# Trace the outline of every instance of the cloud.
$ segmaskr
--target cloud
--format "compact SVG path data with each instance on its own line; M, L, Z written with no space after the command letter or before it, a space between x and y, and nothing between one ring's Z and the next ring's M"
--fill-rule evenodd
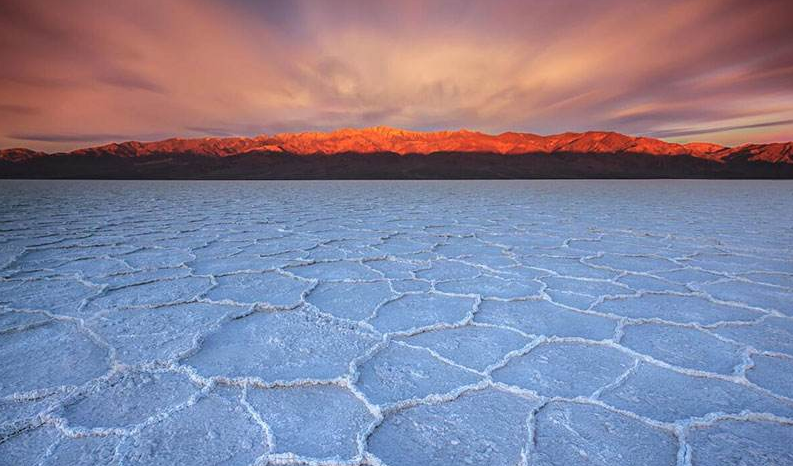
M753 124L696 128L682 128L650 132L645 135L660 138L669 138L674 137L698 135L725 132L739 130L763 128L781 126L793 125L793 118L787 120L773 121Z
M79 142L77 143L104 141L118 141L123 140L128 136L121 134L107 134L101 133L73 134L23 133L24 134L12 133L6 136L11 139L24 141L47 142L70 143Z
M132 90L139 90L157 93L164 93L165 89L161 86L151 80L144 77L134 72L123 70L110 70L105 74L98 76L98 81L109 85Z
M788 0L603 0L598 2L497 0L492 1L280 0L187 0L119 2L96 0L7 0L0 5L0 61L14 65L0 68L0 123L8 135L0 138L0 147L12 145L10 135L114 135L127 140L139 135L252 135L264 132L330 129L345 126L391 125L418 130L464 128L494 132L513 130L545 134L573 130L601 129L685 139L697 128L712 128L708 135L714 142L735 143L737 138L793 138L793 125L769 123L793 119L793 28L789 28ZM34 149L65 150L90 141L54 137L30 141Z
M41 113L41 109L39 108L27 105L0 104L0 113L5 113L15 115L35 115Z
M189 132L198 134L202 135L206 135L218 137L228 137L233 136L237 133L224 128L215 127L197 126L186 126L184 129Z

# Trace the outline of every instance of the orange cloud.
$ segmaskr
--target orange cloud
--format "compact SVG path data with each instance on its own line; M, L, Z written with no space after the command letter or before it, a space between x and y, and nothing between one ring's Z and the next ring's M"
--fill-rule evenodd
M793 114L793 37L786 0L745 2L724 0L655 1L605 0L601 2L500 0L492 2L456 1L265 1L241 0L99 1L10 0L0 5L0 126L0 147L23 146L52 151L119 139L153 139L169 136L222 135L383 125L412 129L467 128L495 132L513 130L543 133L592 129L663 135L682 141L702 138L727 144L793 137Z

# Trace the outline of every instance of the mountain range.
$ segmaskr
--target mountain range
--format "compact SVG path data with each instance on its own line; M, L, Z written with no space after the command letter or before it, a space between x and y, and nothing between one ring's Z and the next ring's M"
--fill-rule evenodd
M180 139L176 138L153 142L131 141L50 154L21 148L0 150L0 178L171 178L175 179L214 178L244 179L397 178L789 178L793 178L793 143L748 144L735 147L706 143L677 144L647 137L635 137L613 132L563 133L549 136L512 132L493 135L465 130L454 131L420 132L383 127L361 129L342 129L331 132L282 133L270 136Z

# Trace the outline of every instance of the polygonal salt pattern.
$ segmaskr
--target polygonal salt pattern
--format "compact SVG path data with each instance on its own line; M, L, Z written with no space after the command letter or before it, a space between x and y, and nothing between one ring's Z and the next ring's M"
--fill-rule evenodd
M492 374L493 380L526 389L547 397L558 396L573 398L580 396L589 396L617 379L634 365L634 359L622 352L609 346L574 343L545 343L533 348L526 354L512 358L502 367L496 369Z
M636 297L616 298L607 299L595 306L592 310L636 319L659 319L667 321L681 323L710 325L722 322L737 321L755 321L764 315L761 311L735 306L717 303L699 296L695 296L664 294L644 294Z
M49 449L59 441L61 437L57 429L50 426L43 426L34 429L24 430L0 442L0 463L4 466L32 466L40 464L46 457ZM94 461L87 464L102 464Z
M432 285L429 281L406 279L404 280L393 280L390 282L390 286L396 293L425 293L431 291Z
M430 280L441 281L455 280L478 277L483 270L464 262L441 259L431 262L430 266L415 273L418 278Z
M378 343L375 336L352 324L298 309L289 311L257 312L228 321L221 328L205 337L198 350L183 361L205 377L256 378L266 381L313 379L334 379L344 376L348 371L350 362Z
M246 272L263 272L279 268L293 263L293 259L291 255L287 255L269 256L265 257L243 253L237 253L236 255L228 257L218 258L201 256L201 259L192 261L186 264L196 275L213 275L218 276L222 275Z
M140 284L129 285L105 290L102 295L91 301L86 307L93 312L140 307L153 307L161 305L187 302L195 300L211 288L212 282L208 277L194 277L190 276L171 279L150 281Z
M475 384L482 379L480 375L464 368L451 365L436 357L428 349L411 347L400 343L393 343L380 351L370 359L359 366L359 374L357 385L370 401L379 405L390 405L408 400L421 399L434 394L438 395L451 392L460 387Z
M7 311L5 312L0 312L0 333L19 331L37 326L45 323L51 320L45 313L33 313L23 312Z
M187 402L190 397L197 392L197 388L184 373L159 373L129 372L122 374L114 374L107 380L103 380L83 390L65 405L62 414L71 427L81 427L90 429L118 427L122 428L140 424L159 413L166 412L168 407Z
M148 309L126 309L102 313L89 320L86 325L114 348L114 358L118 363L130 365L171 361L194 348L202 335L209 333L227 316L231 317L245 313L246 308L236 306L197 302L160 306Z
M96 464L111 465L116 464L116 449L121 440L120 436L112 435L101 436L69 437L62 439L52 445L40 465L44 466L73 465L89 465Z
M366 266L382 274L384 278L393 279L410 279L414 278L414 272L422 267L421 266L412 262L389 259L376 259L365 262Z
M310 292L306 300L322 311L329 313L341 318L359 321L365 320L371 316L379 306L394 296L392 289L387 282L365 282L361 283L351 282L329 282L320 284Z
M221 276L216 279L217 285L206 294L207 298L216 301L243 305L248 304L256 304L277 307L293 307L301 303L303 295L309 291L312 286L310 282L293 278L278 272L264 272L260 273L243 273Z
M543 256L535 257L521 257L521 262L534 268L548 271L550 273L576 278L605 279L612 279L618 275L616 271L595 267L585 263L578 257L569 256L565 257Z
M635 419L606 409L602 407L582 403L552 402L541 408L536 415L535 441L529 457L531 466L565 466L577 464L604 466L671 466L677 464L678 443L672 432L659 429Z
M736 325L727 325L714 328L714 332L724 337L735 341L741 344L745 344L753 347L759 350L783 353L793 357L793 319L773 316L754 324Z
M0 196L0 465L231 465L298 464L375 466L472 464L539 465L786 465L791 463L790 427L793 423L793 264L789 185L746 182L319 182L315 183L61 182L3 182ZM763 189L762 207L744 201Z
M579 337L594 340L600 340L609 338L613 336L617 322L612 319L588 313L578 312L558 305L545 300L507 301L509 302L487 300L482 302L479 309L473 321L495 325L502 325L519 330L528 334L537 335L569 337Z
M663 362L680 367L725 374L731 374L738 365L743 363L743 357L740 346L724 341L709 333L698 329L681 326L647 323L646 324L626 326L623 330L623 335L620 341L622 345Z
M586 308L593 304L599 299L611 296L632 295L635 291L627 286L618 283L614 281L595 279L588 279L561 277L550 277L543 277L539 279L546 284L549 289L559 291L573 293L587 297L588 306L580 306Z
M79 259L65 264L54 269L53 273L64 275L73 274L88 280L97 280L101 282L101 278L113 275L127 273L136 270L120 259L106 258L98 257L100 258L93 258Z
M783 424L765 421L725 420L693 429L688 436L688 442L691 448L691 463L700 466L738 465L745 466L779 466L793 463L793 451L790 447L790 440L793 435L793 424Z
M733 280L699 285L695 287L707 293L716 299L729 302L736 302L763 309L775 310L789 316L793 317L793 290L787 290L774 286L751 282ZM790 270L793 271L793 263Z
M756 355L751 358L753 363L746 373L747 379L756 384L774 393L788 398L793 400L793 358L787 357L775 357L760 355Z
M527 441L526 426L528 416L538 404L538 400L491 389L466 393L448 402L420 404L389 415L375 430L368 440L368 450L386 464L394 466L408 466L417 464L429 466L440 466L452 464L487 464L500 466L513 465L519 462Z
M666 271L655 272L653 275L679 284L694 284L714 281L724 277L720 274L696 268L680 268Z
M608 404L653 419L668 422L682 421L686 419L703 417L710 413L738 414L744 411L767 413L783 417L793 417L793 401L781 399L739 383L718 378L701 375L691 375L647 364L640 364L637 370L631 374L618 386L605 390L601 399Z
M650 275L632 274L632 273L620 277L616 281L640 292L646 291L653 292L663 292L686 293L692 290L684 285Z
M378 273L359 262L351 261L331 261L327 262L318 262L307 265L303 265L286 268L286 270L300 277L309 279L326 280L375 280L381 277Z
M188 261L194 258L194 255L183 249L155 247L143 249L120 256L120 259L134 269L151 269L179 267Z
M287 457L291 455L304 458L317 458L327 461L350 461L359 456L358 445L358 438L375 418L364 403L348 390L334 385L306 385L286 388L254 389L248 390L246 400L269 428L272 443L270 453Z
M742 277L754 282L762 284L778 286L789 290L793 290L793 274L779 273L754 272L752 273L747 273L742 275Z
M110 368L107 349L99 345L85 332L76 325L69 322L52 320L43 324L19 331L0 333L0 398L23 392L58 389L65 386L80 385L106 373Z
M411 345L423 347L433 350L441 356L450 360L460 365L480 371L484 371L499 361L509 353L520 349L528 343L529 339L514 330L506 328L487 326L463 326L465 327L451 328L424 332L401 339Z
M13 309L28 310L38 310L53 314L72 315L80 315L85 300L99 293L100 288L85 283L76 279L64 278L62 279L50 279L12 280L0 282L0 303L4 304Z
M166 466L194 464L222 464L232 466L248 466L267 451L266 435L261 426L246 408L238 400L215 394L210 394L148 425L137 434L127 437L119 448L121 464L128 465L159 465Z
M613 254L604 254L600 256L586 260L587 263L596 266L604 267L616 271L645 272L661 271L675 269L680 265L663 257L651 256L621 255Z
M758 257L744 252L734 253L716 252L718 253L706 253L698 254L686 263L710 271L735 274L740 273L763 272L777 272L790 273L793 266L793 261L783 259Z
M119 288L135 285L140 285L164 280L184 278L191 275L190 269L186 267L179 267L177 268L165 268L159 269L139 270L117 274L110 275L99 278L92 278L94 282L107 286L108 289Z
M486 275L480 276L481 277L442 282L436 285L436 289L443 292L461 294L474 294L483 297L507 299L522 298L537 298L543 287L541 282L535 281L512 280Z
M55 392L47 396L45 395L26 398L22 397L10 398L6 397L0 401L0 440L5 439L18 433L22 430L31 428L42 424L40 417L41 414L57 408L60 404L64 395L63 392Z
M383 304L378 310L376 315L368 321L379 331L383 333L404 332L414 332L424 328L428 328L441 324L451 324L463 322L473 314L476 298L434 293L422 293L420 294L409 294Z

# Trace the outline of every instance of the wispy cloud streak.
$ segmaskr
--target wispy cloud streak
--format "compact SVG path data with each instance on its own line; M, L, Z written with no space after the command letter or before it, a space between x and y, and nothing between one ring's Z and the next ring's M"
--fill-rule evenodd
M685 136L708 134L719 133L731 131L762 128L793 125L793 118L787 120L775 121L744 125L723 126L699 128L665 130L646 133L647 136L659 138L667 138Z

